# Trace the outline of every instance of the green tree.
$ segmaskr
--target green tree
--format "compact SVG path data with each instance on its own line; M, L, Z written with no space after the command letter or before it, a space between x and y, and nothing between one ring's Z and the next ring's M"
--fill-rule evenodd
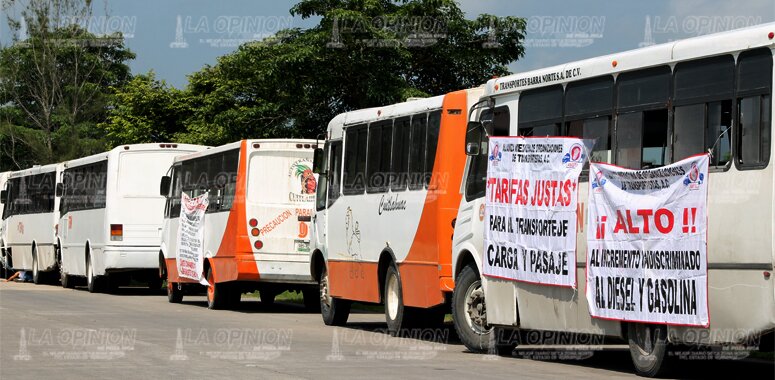
M111 108L108 112L106 121L98 125L105 131L109 146L140 143L172 141L177 139L177 134L185 130L183 122L191 111L190 103L185 92L168 86L164 81L157 80L153 71L145 75L137 75L124 85L112 88Z
M206 67L189 77L188 91L193 112L185 122L186 132L179 135L184 141L211 144L218 144L248 137L313 137L323 133L328 122L338 113L402 101L411 96L428 96L480 85L493 76L508 74L507 65L522 56L525 24L524 19L483 15L468 21L454 0L406 0L398 2L387 0L304 0L291 8L291 14L303 17L322 17L318 26L306 30L296 29L284 30L263 41L244 44L234 52L219 58L216 65Z
M96 36L81 27L92 14L91 0L5 0L2 9L7 12L8 23L16 36L10 45L0 49L0 103L4 109L0 113L0 142L3 146L0 156L0 170L23 168L33 163L42 164L61 161L99 152L104 149L103 135L95 126L104 119L110 87L121 86L130 79L130 71L126 62L134 58L134 54L126 48L121 35ZM19 17L14 17L10 9L22 8Z

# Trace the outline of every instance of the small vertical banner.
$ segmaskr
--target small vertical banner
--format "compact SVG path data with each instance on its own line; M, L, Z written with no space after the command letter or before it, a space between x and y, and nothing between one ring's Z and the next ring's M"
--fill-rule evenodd
M576 249L578 178L586 161L586 150L583 140L576 138L501 137L491 138L489 144L485 210L485 250L483 259L483 275L491 277L553 286L576 287Z
M199 282L203 285L210 285L203 276L204 266L204 252L203 245L205 212L209 204L208 193L192 198L185 193L182 193L181 212L179 220L178 239L177 244L178 248L176 260L179 276L195 280Z
M707 190L709 155L698 155L661 168L645 170L629 170L606 164L590 164L586 295L591 315L598 318L624 321L705 327L709 326L707 291Z

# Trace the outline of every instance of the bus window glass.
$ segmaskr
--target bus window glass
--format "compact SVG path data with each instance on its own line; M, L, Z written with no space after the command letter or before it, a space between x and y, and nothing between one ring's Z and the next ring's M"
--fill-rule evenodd
M560 133L560 126L563 116L563 89L561 85L557 85L544 88L525 91L520 95L518 116L519 120L518 136L558 136Z
M378 193L387 191L390 168L390 156L392 145L392 119L371 124L369 128L368 143L367 177L368 181L367 192L372 193Z
M426 148L427 120L427 114L419 114L412 117L410 139L409 178L410 176L409 187L410 190L417 190L423 188L423 178L425 160Z
M328 187L328 204L329 208L340 196L340 189L342 170L342 141L335 141L331 143L331 151L329 171L330 171L329 177L330 183Z
M635 112L618 116L618 126L616 136L617 140L616 163L620 166L627 168L638 169L641 167L641 151L643 131L642 130L642 112Z
M405 117L396 120L394 124L394 130L392 152L392 162L391 171L392 175L391 182L391 191L402 191L406 190L408 182L410 142L410 117Z
M739 127L738 151L737 155L740 167L745 168L761 168L767 165L770 157L771 137L771 96L773 61L772 53L767 47L743 52L738 59L737 112Z
M430 183L435 162L437 148L439 141L440 131L441 111L434 111L429 114L428 119L427 146L426 160L424 176L424 184L427 188Z
M365 125L360 125L347 128L345 135L345 151L344 159L345 163L344 172L344 181L343 194L348 195L362 194L365 188L365 178L367 143L367 129Z

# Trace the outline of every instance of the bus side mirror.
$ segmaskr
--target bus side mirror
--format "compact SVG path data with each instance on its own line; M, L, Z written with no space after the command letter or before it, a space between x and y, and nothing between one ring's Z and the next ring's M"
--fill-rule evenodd
M169 176L163 176L162 178L161 176L160 187L160 195L166 197L169 195L170 188L171 184L171 177Z
M6 190L2 190L1 192L0 190L0 204L5 204L5 201L7 197L7 192Z
M476 156L480 154L480 149L481 145L483 128L481 122L472 121L467 124L466 137L465 141L466 143L465 148L467 156Z
M313 173L317 174L321 174L325 172L324 164L325 160L324 151L322 148L315 148L313 156Z
M64 192L64 188L63 183L57 183L55 189L55 196L58 197L62 197Z

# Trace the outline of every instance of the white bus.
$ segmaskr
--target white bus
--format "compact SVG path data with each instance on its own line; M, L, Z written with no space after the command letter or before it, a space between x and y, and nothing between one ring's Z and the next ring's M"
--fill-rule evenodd
M159 196L157 185L171 163L176 156L203 150L203 145L165 144L140 144L119 146L110 151L63 163L61 181L57 186L57 192L61 197L60 207L59 234L61 253L61 285L67 288L75 286L74 277L85 277L89 292L107 291L116 286L128 283L133 275L142 280L146 280L152 288L161 288L157 273L163 216L164 198Z
M0 196L0 279L6 279L8 275L7 274L8 269L7 268L5 260L5 247L4 243L6 239L5 234L5 229L4 224L2 221L3 209L4 211L5 196ZM10 172L0 172L0 192L6 189L7 178Z
M598 139L591 160L636 169L658 167L704 151L712 152L708 200L708 286L710 329L623 322L591 318L585 296L586 235L585 216L586 185L579 186L577 269L578 290L487 278L484 282L486 312L479 316L486 327L580 333L623 338L629 342L632 358L638 373L651 376L659 374L668 344L716 345L749 342L775 329L775 283L771 277L775 260L774 231L775 176L772 163L773 49L775 45L775 23L674 42L490 80L484 98L491 105L480 117L490 135L557 136L564 135ZM455 236L456 274L472 260L479 263L483 256L483 211L487 158L483 153L470 157ZM511 352L511 342L494 339L497 348ZM476 143L476 131L466 141ZM485 138L482 151L487 153Z
M7 178L6 189L1 197L4 203L2 218L2 244L7 268L32 272L33 281L36 285L45 282L58 267L57 256L56 224L58 219L58 200L55 195L56 178L59 170L58 163L10 173Z
M341 114L329 123L325 149L316 155L316 171L321 172L321 183L313 226L314 233L312 273L320 283L322 316L326 325L342 325L348 320L351 302L384 304L388 330L393 335L406 328L440 325L448 309L448 300L455 285L452 277L451 242L460 196L459 190L466 158L463 152L468 107L484 93L482 88L452 92L445 95Z
M209 285L206 290L208 309L219 309L235 307L244 292L258 290L262 304L272 304L277 295L287 290L302 292L306 307L315 309L319 304L318 288L309 273L310 261L310 220L314 204L317 179L312 172L312 156L317 143L313 140L291 139L269 139L265 140L245 140L176 158L160 186L161 193L167 197L161 250L157 250L159 273L167 282L168 301L172 303L181 302L185 292L200 288L197 281L180 275L177 260L180 248L178 244L182 195L197 197L206 193L209 202L201 226L203 230L203 272L197 275L206 279Z

